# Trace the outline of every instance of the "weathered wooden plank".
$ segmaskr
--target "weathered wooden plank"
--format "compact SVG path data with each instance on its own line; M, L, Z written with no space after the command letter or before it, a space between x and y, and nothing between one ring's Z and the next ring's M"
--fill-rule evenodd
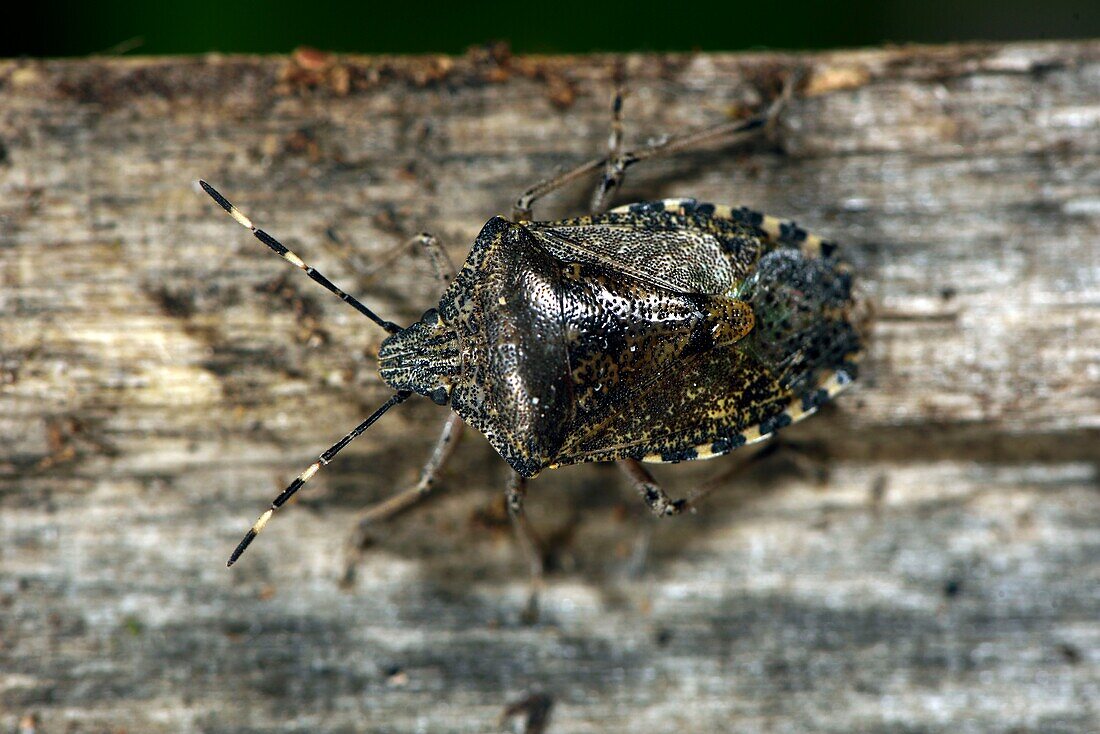
M1086 731L1100 728L1100 534L1097 530L1100 427L1100 43L1086 42L775 55L633 56L620 60L628 78L627 131L632 141L710 123L759 103L785 69L809 63L808 90L787 115L779 149L768 144L690 154L633 171L622 199L685 195L747 205L798 221L844 243L879 314L864 380L833 409L790 432L827 456L828 479L816 484L778 456L732 481L694 516L659 524L643 575L624 574L644 520L605 466L553 471L532 486L533 522L558 538L540 626L519 624L526 580L495 503L504 468L479 437L467 437L438 501L394 524L348 578L343 543L357 509L412 480L443 414L424 402L402 406L323 474L231 573L223 557L274 491L386 396L373 367L379 331L272 257L191 187L199 175L216 183L254 218L386 316L404 322L433 304L430 268L411 254L369 276L401 237L426 228L442 237L457 261L488 216L506 211L518 191L557 167L586 158L606 143L606 101L617 58L509 58L497 49L460 59L219 58L0 62L0 726L36 715L42 731L487 731L513 697L538 688L555 697L550 733L630 730L749 731ZM736 458L662 470L667 483L686 489L739 463ZM546 217L577 212L588 193L577 187L540 208Z

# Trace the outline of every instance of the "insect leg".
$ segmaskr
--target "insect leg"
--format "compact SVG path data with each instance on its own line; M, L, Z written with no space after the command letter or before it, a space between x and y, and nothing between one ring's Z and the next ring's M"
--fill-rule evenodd
M643 160L699 147L720 140L729 145L741 142L773 129L801 77L801 73L797 72L788 77L782 92L764 113L747 119L728 122L683 135L672 137L664 141L635 150L591 160L563 173L540 182L523 193L513 207L513 219L517 221L530 221L534 202L546 195L579 178L601 168L610 171L612 180L608 181L607 173L600 187L606 186L608 191L616 187L629 167ZM607 192L600 194L598 189L595 203L602 207Z
M619 153L607 162L605 173L593 196L592 212L602 212L606 207L608 198L621 184L629 167L639 162L704 146L720 140L727 146L748 140L774 128L780 114L789 100L792 84L788 83L784 91L765 112L747 119L728 122L676 137L635 150Z
M413 239L423 247L429 258L435 271L437 279L445 285L449 285L456 276L456 268L440 242L435 236L429 233L421 233Z
M617 462L617 466L623 471L633 486L637 490L653 513L660 517L680 514L687 505L686 500L672 500L646 469L635 459L624 459Z
M609 158L605 156L591 160L576 167L540 182L523 192L514 205L512 211L512 219L517 222L531 221L533 203L544 196L580 178L598 170L607 164Z
M544 571L543 555L541 551L541 545L525 513L523 505L526 494L526 479L516 472L511 470L506 489L506 503L521 550L527 561L531 578L531 587L523 619L530 623L538 618L538 601L543 579Z
M403 512L424 499L430 494L446 463L453 453L462 434L464 424L457 414L452 413L444 423L440 434L429 458L423 467L418 480L414 485L366 509L359 517L352 539L352 548L361 548L365 543L370 526L389 519Z
M614 159L621 153L623 144L623 117L622 113L624 93L622 82L620 80L616 85L612 100L612 111L611 132L609 138L609 158Z
M623 143L623 117L622 113L623 101L623 90L621 82L617 82L612 101L611 111L612 115L611 128L609 139L609 151L604 174L594 191L590 209L594 213L602 212L606 207L606 203L621 184L625 169L617 165L621 158Z
M370 279L389 268L389 266L413 245L419 245L423 248L432 264L437 279L445 285L449 284L456 274L455 267L437 237L427 232L421 232L384 252L377 262L364 277Z
M522 699L511 703L506 707L498 721L498 728L504 728L510 720L522 715L524 720L523 729L523 734L543 734L548 726L554 702L553 696L539 691L528 692Z

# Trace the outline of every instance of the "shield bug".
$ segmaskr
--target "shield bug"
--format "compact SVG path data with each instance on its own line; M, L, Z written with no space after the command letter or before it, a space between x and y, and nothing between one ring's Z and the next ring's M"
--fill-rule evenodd
M393 513L428 494L464 423L479 430L512 468L508 507L523 535L522 502L526 480L549 468L589 461L616 461L656 515L677 515L686 502L670 498L639 462L676 462L716 457L761 440L814 412L855 379L861 344L850 272L834 245L794 224L745 209L679 199L634 203L604 212L604 203L622 181L627 168L643 160L720 140L741 141L772 127L790 95L792 82L764 114L628 151L622 150L621 93L613 99L610 153L532 187L516 202L511 220L496 216L485 224L457 273L433 236L419 235L446 287L437 305L404 329L378 316L249 220L209 184L200 182L204 191L268 247L390 333L378 352L380 376L395 392L381 407L325 452L278 495L230 555L231 566L278 509L339 452L390 409L417 393L453 410L417 485L367 512L368 521ZM603 171L589 215L558 221L533 221L530 208L538 198L584 175Z

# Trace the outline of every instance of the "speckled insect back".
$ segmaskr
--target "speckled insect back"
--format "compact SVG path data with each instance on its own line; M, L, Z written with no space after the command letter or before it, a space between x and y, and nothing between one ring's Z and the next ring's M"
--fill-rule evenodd
M761 115L673 138L632 151L622 150L621 93L614 96L609 153L531 187L517 200L511 220L496 216L483 226L462 268L456 273L434 236L417 235L446 287L438 305L406 329L382 319L249 220L205 181L200 186L264 244L391 334L379 349L379 374L395 395L301 473L272 503L229 557L231 566L279 508L340 451L390 409L417 392L453 410L416 485L364 513L359 528L410 506L428 493L466 423L481 432L512 468L507 504L536 577L540 568L522 509L525 480L550 467L590 461L616 461L656 515L678 514L687 503L671 499L638 462L677 462L718 456L762 439L814 412L856 378L861 341L851 275L835 246L793 224L748 210L679 199L637 203L602 212L629 167L641 161L719 140L746 140L773 128L797 81L788 80L783 94ZM530 209L537 199L580 177L603 170L588 216L557 221L534 221Z
M380 351L380 373L391 388L421 393L451 407L468 424L479 430L520 475L531 478L545 468L587 461L635 460L673 462L713 457L758 440L810 414L855 378L861 341L852 320L851 276L834 246L798 228L750 211L678 199L629 205L601 215L551 222L514 223L497 217L485 225L455 281L423 321L386 339Z

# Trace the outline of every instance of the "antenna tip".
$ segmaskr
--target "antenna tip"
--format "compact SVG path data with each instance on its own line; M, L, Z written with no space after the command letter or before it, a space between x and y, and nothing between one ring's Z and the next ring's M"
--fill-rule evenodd
M226 211L232 214L234 210L233 205L212 186L204 180L198 179L198 186Z
M254 529L250 529L231 554L226 564L227 568L232 566L239 558L255 538L257 533Z
M234 206L219 192L204 180L199 179L198 184L212 199L228 213L240 224L246 228L257 231L250 219L244 215Z

